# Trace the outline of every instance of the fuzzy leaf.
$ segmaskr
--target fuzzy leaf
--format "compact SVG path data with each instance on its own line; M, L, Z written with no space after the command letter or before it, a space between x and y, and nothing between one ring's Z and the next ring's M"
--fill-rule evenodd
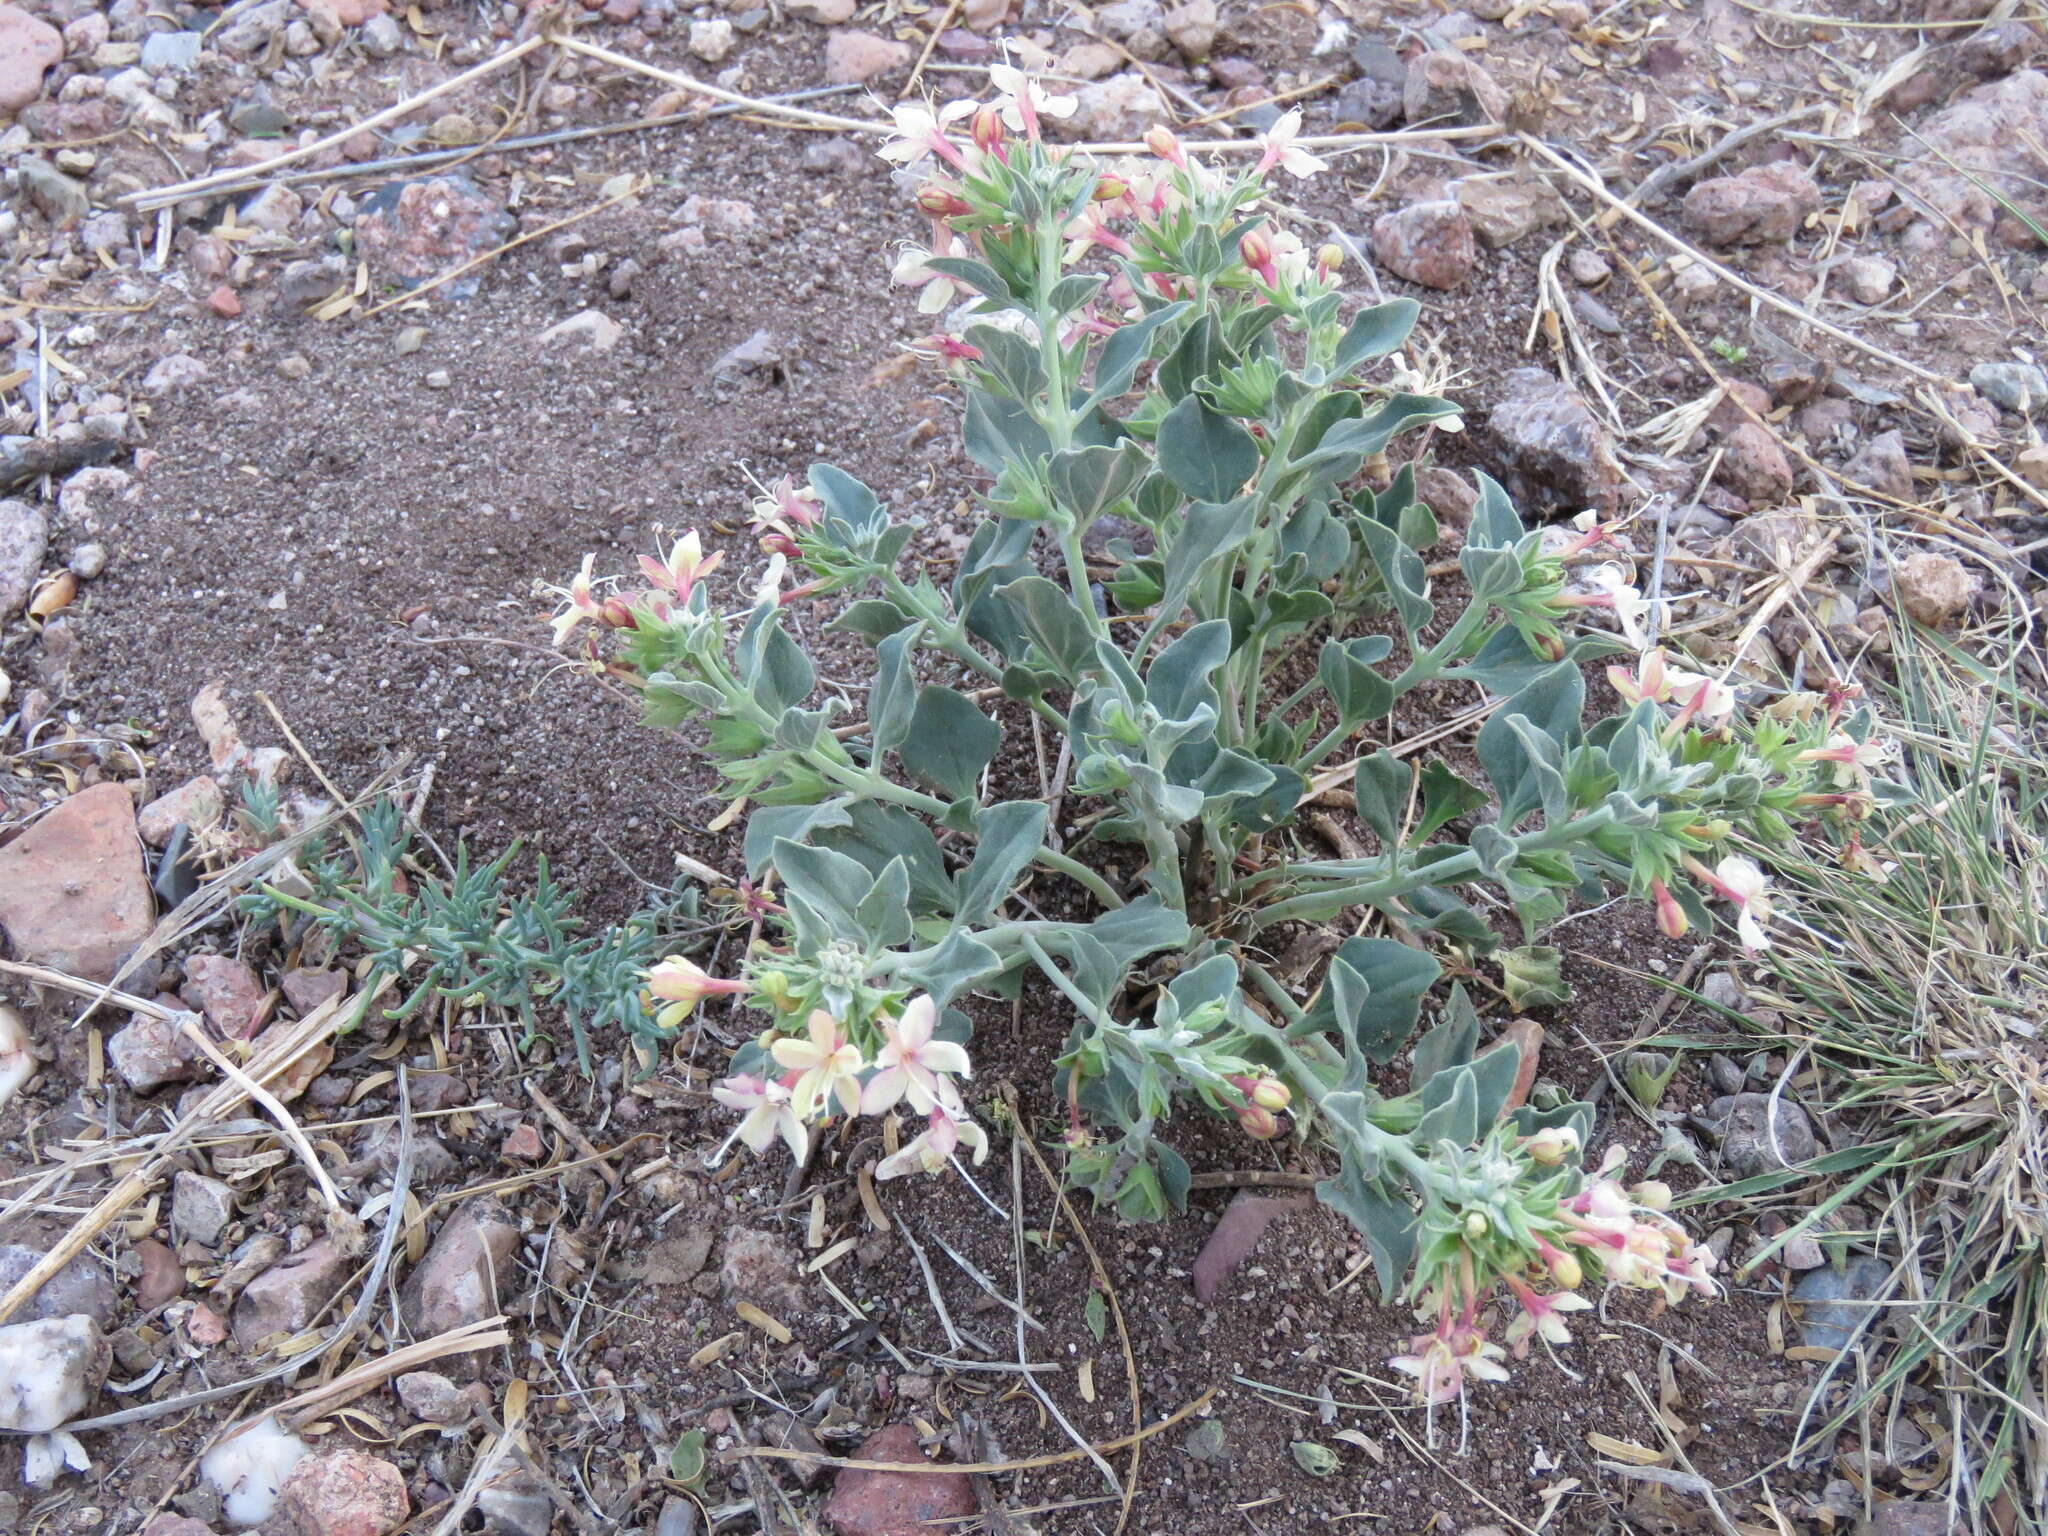
M1153 336L1159 327L1178 318L1189 306L1183 301L1177 301L1120 328L1103 343L1097 359L1094 389L1086 402L1090 410L1123 395L1130 387L1139 366L1148 354Z
M1044 657L1070 682L1080 679L1096 656L1095 633L1066 590L1041 576L1033 575L1011 582L997 591L996 596L1009 603L1021 619L1027 633Z
M1412 299L1398 298L1362 310L1356 315L1340 340L1333 359L1331 377L1333 382L1342 382L1365 363L1389 355L1404 344L1420 314L1421 306Z
M1358 815L1378 836L1383 848L1393 848L1399 840L1399 832L1414 781L1414 771L1410 765L1383 749L1358 760L1354 781Z
M1018 877L1042 845L1050 807L1042 802L1004 802L986 808L977 819L978 842L971 865L958 876L957 920L965 925L984 924L1014 885Z
M1223 502L1232 497L1258 471L1261 460L1257 443L1243 427L1212 409L1197 396L1188 396L1161 421L1157 440L1159 468L1186 494L1197 501Z
M1084 523L1095 519L1105 510L1130 494L1149 465L1144 453L1128 442L1115 447L1093 446L1069 450L1053 457L1047 464L1048 483L1060 504Z
M964 696L934 684L920 688L908 736L898 751L906 770L956 801L974 794L979 776L993 758L1001 739L1001 728Z
M1519 1009L1535 1006L1559 1006L1571 1000L1572 988L1561 977L1562 952L1553 946L1531 945L1503 951L1498 957L1503 971L1503 984L1510 1006Z
M1383 1303L1391 1304L1399 1292L1417 1248L1415 1212L1406 1199L1365 1167L1365 1153L1354 1143L1346 1145L1340 1137L1341 1161L1339 1174L1316 1185L1316 1198L1346 1218L1365 1240L1371 1253ZM1329 1100L1356 1099L1357 1094L1332 1095Z
M870 687L868 705L869 734L876 755L900 744L907 736L915 698L910 659L922 626L913 625L883 639L876 650L876 672Z
M1231 652L1229 626L1223 620L1210 620L1189 629L1157 655L1149 668L1145 684L1146 700L1168 721L1190 720L1205 704L1213 713L1218 701L1210 680Z
M1488 798L1483 790L1465 780L1439 760L1433 760L1421 771L1421 809L1410 841L1419 845L1450 821L1483 808Z
M1414 1050L1410 1079L1410 1091L1420 1091L1441 1072L1463 1065L1471 1060L1478 1042L1479 1020L1461 983L1453 986L1443 1018L1418 1041Z

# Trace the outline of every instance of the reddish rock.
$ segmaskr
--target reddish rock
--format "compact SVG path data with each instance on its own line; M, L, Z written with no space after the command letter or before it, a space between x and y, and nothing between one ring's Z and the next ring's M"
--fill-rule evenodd
M332 1299L354 1266L329 1239L322 1238L264 1271L250 1282L233 1308L234 1335L239 1348L252 1351L263 1339L279 1334L295 1334L310 1326L325 1304ZM437 1330L421 1330L421 1336Z
M1758 507L1781 505L1791 494L1794 472L1789 458L1769 429L1747 420L1730 433L1721 446L1722 457L1715 479Z
M1821 192L1810 174L1801 165L1780 161L1696 183L1683 201L1685 222L1706 242L1718 245L1785 243L1793 238L1808 216L1821 207Z
M269 1080L269 1085L276 1097L285 1102L296 1100L334 1061L333 1045L323 1042L306 1050L287 1068ZM250 1048L251 1056L260 1056L272 1048L296 1026L289 1022L279 1022L271 1025L255 1038Z
M142 1529L141 1536L215 1536L212 1528L201 1521L190 1517L166 1512L153 1517Z
M243 308L242 303L232 287L222 284L213 289L206 301L209 308L219 317L231 319L241 315Z
M1917 623L1938 628L1956 620L1967 610L1978 589L1976 579L1966 567L1950 556L1931 551L1919 551L1907 557L1893 572L1901 607Z
M186 1333L193 1343L208 1348L220 1345L228 1339L228 1328L220 1315L203 1303L195 1303L185 1322Z
M1462 528L1468 524L1477 499L1477 493L1467 481L1454 471L1439 466L1430 466L1418 470L1415 477L1416 496L1436 517L1440 525Z
M1717 437L1726 436L1756 416L1766 415L1774 406L1770 394L1760 386L1745 380L1728 380L1705 422L1706 433Z
M285 999L302 1018L306 1015L343 994L347 988L349 978L347 972L337 969L312 969L298 968L285 973L281 980L281 986Z
M1197 1300L1205 1305L1213 1302L1225 1280L1251 1255L1267 1227L1277 1217L1311 1203L1308 1195L1263 1196L1248 1190L1240 1191L1226 1208L1192 1265L1192 1282Z
M137 815L137 828L145 843L153 847L163 847L177 826L184 823L195 832L211 829L219 823L225 811L225 796L218 782L209 776L199 776L160 796L144 807Z
M41 92L44 72L64 58L65 43L58 30L39 18L11 4L0 4L0 111L15 112L35 101Z
M502 1155L508 1159L527 1162L536 1162L545 1155L545 1146L538 1130L532 1123L523 1121L506 1136L501 1147Z
M116 131L122 122L118 104L102 96L64 102L38 101L22 109L17 121L37 139L47 144L59 145L65 142L103 137Z
M1380 262L1397 276L1443 291L1460 285L1476 263L1477 249L1471 223L1461 206L1452 199L1419 202L1376 219L1372 233L1374 252Z
M739 1229L727 1235L720 1275L723 1292L729 1302L747 1301L786 1321L809 1310L799 1269L799 1257L794 1247L773 1233L752 1229Z
M295 0L299 7L315 19L324 18L339 27L352 27L360 25L377 15L388 13L391 8L389 0Z
M208 1065L197 1044L171 1021L138 1012L107 1043L108 1057L115 1070L135 1093L149 1093L169 1083L188 1082L204 1076Z
M501 205L464 177L446 175L408 182L387 184L362 200L355 222L358 249L375 271L412 286L497 247L517 226ZM474 282L466 277L454 286L473 290Z
M847 29L834 32L828 39L825 50L825 79L830 84L860 84L907 67L916 55L909 44L862 31Z
M412 1106L415 1111L428 1111L452 1108L470 1102L470 1092L466 1083L453 1073L429 1071L416 1073L411 1076L409 1090Z
M400 1295L404 1319L415 1337L426 1337L488 1318L498 1311L502 1286L513 1277L513 1256L518 1237L517 1223L497 1199L485 1195L466 1202L448 1218ZM453 1376L474 1377L479 1366L475 1356L454 1356L442 1365Z
M1609 432L1575 391L1540 368L1513 369L1504 381L1506 394L1488 415L1487 429L1497 448L1500 475L1512 497L1532 507L1595 508L1604 515L1616 510L1622 483Z
M134 1252L141 1265L141 1274L136 1284L135 1301L139 1310L150 1311L181 1295L186 1282L184 1268L170 1248L154 1239L141 1239L134 1245Z
M286 1477L279 1490L279 1510L299 1536L385 1536L401 1527L412 1509L402 1473L389 1462L363 1452L347 1450L301 1458Z
M1845 467L1849 479L1901 501L1911 502L1916 498L1910 460L1906 452L1902 433L1896 429L1875 436Z
M0 852L0 919L18 959L63 971L89 981L107 982L153 927L154 910L135 827L134 804L124 785L106 782L73 795Z
M785 8L790 15L820 26L835 26L850 20L856 8L856 0L790 0Z
M232 1039L249 1040L261 1031L269 1012L270 1000L252 968L235 957L209 954L190 955L184 963L185 982L179 993L185 1004L202 1012L218 1031Z
M827 1524L840 1536L931 1536L978 1512L980 1506L966 1474L902 1473L848 1469L840 1471L823 1512ZM854 1459L920 1464L925 1462L916 1431L907 1425L890 1425L864 1441Z

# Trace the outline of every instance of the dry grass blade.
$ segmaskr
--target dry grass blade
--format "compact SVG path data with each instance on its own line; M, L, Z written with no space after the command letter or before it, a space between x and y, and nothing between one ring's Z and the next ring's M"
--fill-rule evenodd
M353 136L403 117L418 107L507 67L537 49L546 40L536 35L471 68L312 143L284 153L268 163L268 170L278 170L343 144ZM176 184L129 193L115 201L136 206L145 211L172 204L203 191L244 177L247 173L243 167L232 167Z
M1899 1304L1868 1295L1868 1317L1821 1374L1799 1430L1803 1449L1824 1446L1857 1417L1892 1424L1903 1386L1930 1386L1954 1405L1954 1466L1982 1508L2001 1502L2015 1513L2008 1530L2038 1534L2048 1502L2048 1436L2040 1412L2039 1362L2048 1339L2048 1068L2040 1041L2048 1000L2048 783L2042 769L2048 702L2019 685L2014 651L1993 668L1920 631L1894 635L1895 671L1887 702L1904 752L1892 776L1909 782L1922 809L1863 824L1863 853L1846 868L1824 855L1780 854L1773 861L1799 920L1765 956L1750 998L1775 1048L1809 1054L1833 1083L1832 1118L1846 1132L1835 1187L1802 1171L1760 1175L1722 1189L1721 1197L1800 1197L1811 1208L1776 1240L1819 1232L1853 1195L1877 1209L1872 1245L1891 1263Z
M215 1086L154 1143L152 1150L86 1213L0 1299L0 1324L4 1322L127 1209L172 1172L173 1156L203 1127L228 1116L249 1100L240 1083L230 1080ZM331 1035L357 1024L364 1010L388 991L388 981L374 989L331 1000L287 1028L245 1068L248 1079L260 1083L278 1075Z

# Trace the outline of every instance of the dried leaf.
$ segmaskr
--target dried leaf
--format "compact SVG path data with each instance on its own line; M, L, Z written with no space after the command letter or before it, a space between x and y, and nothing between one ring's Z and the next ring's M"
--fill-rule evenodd
M78 592L78 579L67 569L42 582L36 589L27 606L28 616L39 621L59 612L70 604Z
M787 1345L793 1341L793 1333L786 1325L750 1302L741 1301L735 1304L734 1312L742 1321L767 1334L778 1343Z
M1667 1459L1666 1454L1630 1441L1622 1440L1597 1431L1587 1433L1586 1439L1589 1447L1599 1454L1633 1466L1654 1466L1663 1464Z

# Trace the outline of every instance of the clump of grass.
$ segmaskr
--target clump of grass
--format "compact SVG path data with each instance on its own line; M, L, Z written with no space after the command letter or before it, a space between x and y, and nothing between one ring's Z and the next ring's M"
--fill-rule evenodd
M2048 707L2020 670L2033 659L2017 650L1996 669L1923 632L1898 636L1894 677L1880 701L1902 748L1897 774L1915 789L1915 805L1876 816L1837 855L1773 860L1799 920L1761 960L1749 999L1774 1047L1820 1067L1840 1147L1798 1169L1726 1185L1717 1197L1777 1194L1812 1206L1773 1248L1800 1232L1820 1233L1850 1200L1877 1214L1860 1238L1894 1266L1886 1294L1868 1309L1853 1347L1831 1363L1802 1417L1793 1459L1824 1458L1845 1427L1862 1434L1892 1463L1909 1384L1925 1389L1948 1465L1940 1490L2008 1532L2048 1530L2048 1171L2048 752Z

